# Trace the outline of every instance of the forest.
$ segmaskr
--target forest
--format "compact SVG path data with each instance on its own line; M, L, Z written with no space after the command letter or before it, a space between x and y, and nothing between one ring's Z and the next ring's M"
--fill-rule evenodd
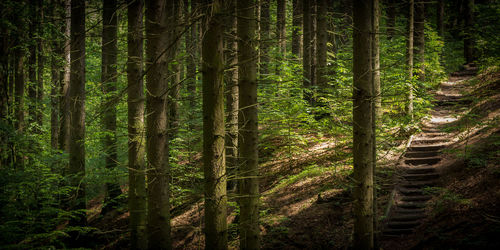
M71 0L1 0L0 5L0 249L424 249L500 249L500 35L500 0L487 0Z

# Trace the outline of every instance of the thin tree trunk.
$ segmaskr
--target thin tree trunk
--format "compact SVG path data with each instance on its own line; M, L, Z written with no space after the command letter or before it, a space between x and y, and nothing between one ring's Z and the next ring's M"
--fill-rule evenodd
M170 81L170 85L168 98L168 102L167 106L169 107L168 114L168 137L169 141L173 141L178 134L179 122L179 105L178 101L180 97L181 77L181 67L182 63L177 58L178 54L177 52L180 45L181 38L180 40L178 37L181 31L180 28L182 17L181 13L183 12L182 7L179 1L174 1L172 16L175 17L171 19L170 25L172 26L170 36L169 34L170 40L167 45L174 45L169 50L169 56L173 62L174 59L176 63L169 67L172 68L169 77Z
M473 37L474 27L474 0L466 0L465 7L465 25L464 32L465 30L464 43L464 56L467 64L472 63L474 60L474 42Z
M373 0L372 15L372 80L372 92L373 90L372 107L372 157L373 195L373 219L374 241L374 248L379 249L377 211L377 201L376 178L377 155L376 138L376 128L380 125L379 121L381 114L381 93L380 70L380 59L379 36L380 5L379 0Z
M395 0L388 0L387 3L386 11L387 17L387 38L391 41L394 36L394 35L396 28L396 4Z
M240 158L239 181L239 187L240 219L239 223L240 235L240 249L260 249L259 208L259 199L260 195L259 190L258 151L258 110L257 103L256 52L255 34L256 24L254 14L254 1L237 1L237 22L238 44L239 51L238 56L239 67L238 70L239 78L238 82L239 86L239 103L240 111L238 120L240 132L239 141L238 140Z
M196 13L197 9L196 1L192 0L190 2L189 23L191 24L190 28L190 34L185 36L186 42L186 52L187 56L186 69L187 76L186 83L188 93L189 107L192 109L194 109L196 105L196 96L197 62L197 51L198 53L197 44L198 44L197 40L198 36L197 31L197 24L192 22L191 17L194 17ZM193 112L190 112L188 116L190 130L194 130L193 121Z
M292 23L293 27L292 34L292 54L294 54L297 58L301 58L302 56L302 41L301 37L302 23L303 0L293 0L293 16Z
M312 35L311 26L311 0L303 0L303 59L303 79L304 95L304 99L309 102L309 105L313 103L312 87L311 82L311 39Z
M317 26L317 0L310 0L311 4L310 34L311 43L310 48L310 68L311 66L310 72L311 76L310 77L311 85L313 88L312 94L313 96L313 102L316 102L316 93L315 89L317 86L317 45L317 38L316 34Z
M37 53L36 39L32 39L35 41L28 43L28 51L29 53L27 62L28 76L28 83L27 87L28 93L28 100L27 104L28 108L28 128L35 124L36 120L37 98L37 71L36 73L37 65L36 61ZM37 34L37 20L38 18L36 4L35 0L31 0L28 7L30 20L29 25L29 36L34 38ZM33 132L38 133L38 129L35 125Z
M371 69L372 71L372 58L371 42L372 24L371 26L373 0L354 0L353 15L354 26L353 33L353 154L354 176L355 187L354 185L353 203L355 220L354 223L354 238L353 240L355 249L373 249L374 245L373 214L373 147L372 122L373 118L372 113L372 97L373 91Z
M61 28L61 30L65 37L61 45L64 48L63 51L64 62L63 69L60 76L61 77L60 102L60 118L59 149L65 152L69 152L70 134L70 107L69 94L70 78L71 48L70 34L71 20L70 18L71 14L71 0L63 0L64 16L64 23Z
M260 66L259 71L260 77L269 75L269 64L270 42L271 38L270 37L270 9L269 11L270 4L270 0L260 0L260 58Z
M413 55L414 49L414 0L410 0L409 5L408 28L407 54L408 76L409 81L408 86L408 99L407 114L411 116L411 120L413 120L413 68L414 53Z
M420 81L425 81L425 9L424 0L416 0L415 4L414 31L414 55L418 62L419 70L417 74Z
M107 0L103 2L103 19L102 42L102 69L101 78L106 106L103 115L103 123L105 134L104 142L105 162L105 166L107 170L112 171L117 168L118 162L116 130L116 105L114 100L116 94L117 84L117 14L117 0ZM116 206L118 201L115 199L121 195L121 190L117 180L111 180L106 182L106 191L105 204L101 213L105 214Z
M223 84L224 72L223 47L223 27L224 19L222 13L222 0L216 0L210 2L206 9L205 23L206 27L205 34L202 42L203 101L203 159L205 183L205 233L206 237L205 244L205 249L227 249L227 224L226 220L227 214L226 176L225 161L225 148L224 138L225 134L224 109L224 88Z
M70 103L70 112L71 116L70 121L70 126L69 165L70 183L75 189L71 206L72 209L86 209L85 186L82 182L85 172L85 52L85 0L72 0L71 5L71 54L71 68L69 97ZM83 215L73 221L74 225L86 225L86 216Z
M9 61L11 57L8 52L9 52L9 34L5 25L2 25L0 29L0 52L3 56L0 57L0 115L5 122L7 122L8 113L9 107L9 87L8 89L9 84L8 79L9 81ZM4 11L0 12L4 16ZM1 4L0 7L4 7ZM4 162L0 162L1 165Z
M317 40L316 47L317 45L317 69L316 67L317 75L317 84L322 94L327 88L328 79L327 76L327 66L326 68L327 60L327 8L327 0L317 0L317 28L316 32Z
M130 237L131 249L147 249L147 236L146 232L147 214L147 198L145 178L145 173L144 117L144 100L143 77L143 20L144 0L128 0L128 33L127 37L128 47L127 75L128 87L128 151L129 173L129 195L130 227L131 233Z
M59 40L63 40L63 37L55 32L52 32L52 38L53 40L51 44L51 83L50 101L51 105L51 147L54 149L58 149L59 137L59 101L58 94L61 82L61 78L60 76L61 72L60 67L63 65L58 61L63 58L59 58L62 54L63 49ZM55 11L58 9L65 10L58 5L54 4L50 6L52 12L48 15L55 17L59 13ZM55 27L59 27L66 22L63 21L58 21L54 18Z
M168 162L167 117L168 66L170 62L167 53L164 53L168 46L169 22L173 1L152 0L146 2L146 64L147 68L146 79L146 148L148 163L147 180L148 178L148 220L147 227L149 248L171 249L170 223L169 180L170 170Z
M228 189L232 190L237 186L233 176L236 172L238 164L238 89L239 91L238 85L237 48L237 20L234 14L236 10L236 0L233 0L229 2L225 15L226 14L228 21L227 23L231 25L230 32L230 36L226 38L226 61L230 68L227 72L227 82L226 86L230 90L226 92L226 97L227 123L228 131L226 135L226 164L228 179Z
M286 1L284 0L277 0L277 38L280 55L278 56L281 58L285 58L286 52Z
M443 0L438 0L438 8L437 19L437 23L438 35L442 37L444 37L444 19L445 1Z
M24 109L24 99L25 83L24 66L24 62L25 52L23 48L17 47L15 50L15 62L14 69L15 79L14 94L15 102L14 100L15 110L15 118L14 127L20 132L24 131L24 116L25 118ZM18 45L20 45L20 40L18 40Z
M43 86L43 74L45 61L43 48L44 48L43 40L44 38L44 30L43 26L44 20L44 15L43 0L37 0L37 27L38 31L37 46L37 81L36 104L36 108L35 119L39 128L39 132L42 127L43 123L43 99L44 95Z

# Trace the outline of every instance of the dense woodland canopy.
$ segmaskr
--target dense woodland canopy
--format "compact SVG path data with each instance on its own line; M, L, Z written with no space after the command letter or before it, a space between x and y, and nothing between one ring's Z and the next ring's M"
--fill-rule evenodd
M228 249L288 248L284 245L272 247L270 235L277 230L269 220L266 196L278 188L314 175L325 175L345 181L348 203L352 205L352 230L336 232L353 241L340 244L358 249L377 249L381 206L377 201L378 195L387 195L378 183L377 161L419 130L421 122L433 108L431 92L451 73L465 66L486 68L500 65L500 3L495 0L424 1L420 0L250 0L246 1L224 0L2 0L0 4L1 17L0 58L0 246L13 248L56 247L159 249L184 248ZM326 167L321 169L309 146L333 141ZM199 236L189 245L175 221L184 218ZM297 173L301 159L306 159L303 175ZM338 188L334 180L321 191ZM289 172L271 172L276 166ZM187 211L194 211L191 218L182 217Z

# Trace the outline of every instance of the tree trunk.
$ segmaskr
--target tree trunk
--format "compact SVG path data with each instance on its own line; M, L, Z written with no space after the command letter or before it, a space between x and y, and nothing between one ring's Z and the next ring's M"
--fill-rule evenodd
M292 54L294 54L297 58L301 58L302 56L302 41L301 36L302 38L301 32L300 32L302 28L302 20L303 0L293 0L293 16L292 23L293 27L292 34Z
M465 30L464 41L464 54L467 65L468 64L473 62L475 58L474 57L474 38L473 40L474 32L474 19L473 21L474 15L474 0L466 0L465 7L465 25L464 32Z
M304 95L304 99L309 102L309 105L313 103L312 87L311 82L311 56L312 58L311 51L312 36L311 25L311 0L303 0L303 79Z
M371 42L372 24L371 26L373 0L354 0L353 17L354 24L353 41L353 152L354 180L355 184L354 188L353 199L354 214L355 218L354 225L354 249L373 249L374 245L373 216L373 143L372 127L373 113L371 97L373 92L371 71L372 69L371 58L372 54L371 47Z
M410 0L409 5L408 26L408 30L407 53L408 76L408 100L407 113L413 121L413 67L414 53L413 55L414 49L414 0Z
M277 38L279 51L280 53L279 58L285 58L286 52L286 1L284 0L277 0Z
M438 35L442 37L444 37L444 19L445 1L443 0L438 0L438 8L437 19L437 23Z
M71 17L71 0L64 0L63 3L63 7L65 10L64 20L64 24L62 25L61 30L65 37L62 42L61 47L63 47L64 64L63 69L60 76L61 77L60 102L60 122L59 145L59 149L65 152L69 152L70 134L70 111L69 88L70 84L71 44L70 38L71 22L70 15Z
M372 89L374 98L371 99L373 100L372 107L372 126L371 130L372 136L372 157L373 199L373 218L374 240L374 246L377 250L379 247L378 235L377 206L376 177L377 156L376 137L376 128L380 125L379 121L381 114L381 98L380 65L379 29L380 9L379 0L373 0L372 17L372 63Z
M416 0L415 4L414 37L414 55L418 62L419 70L417 74L420 81L425 81L425 22L425 9L424 0Z
M210 3L211 8L207 6L205 20L206 28L202 43L203 100L203 159L205 183L205 233L206 237L205 244L205 249L227 249L227 207L225 159L225 148L224 137L225 133L224 110L224 88L223 31L222 0L216 0Z
M391 41L394 36L394 35L396 28L396 4L395 0L387 0L386 14L387 16L387 38Z
M188 21L191 26L189 27L190 31L189 35L185 35L186 43L186 52L187 56L186 69L187 76L186 83L188 93L189 107L194 109L196 105L196 90L197 68L197 54L198 50L197 48L198 44L197 40L198 36L197 31L197 23L193 23L194 21L190 18L195 16L197 6L196 1L192 0L190 2L190 10L189 15L190 17ZM190 112L188 116L190 130L194 130L193 121L194 119L193 112Z
M317 69L316 67L317 75L317 84L322 94L327 88L328 81L326 64L327 62L327 13L327 0L317 0L317 28L316 32L317 40L316 47L317 45Z
M310 12L311 16L310 23L310 37L311 41L310 48L310 68L311 66L310 73L311 74L310 79L312 88L313 102L316 102L316 92L315 90L317 86L317 52L316 48L317 40L316 34L317 26L316 18L317 14L317 0L310 0L311 6L310 5L311 10Z
M256 26L254 14L254 1L237 1L237 22L238 44L239 51L238 56L239 67L238 70L239 78L238 82L239 86L239 103L240 111L238 120L240 132L239 141L238 140L240 159L239 179L240 207L240 219L239 223L240 235L240 249L260 249L259 208L259 185L258 154L258 118L257 95L255 30Z
M171 249L169 186L170 170L168 162L167 117L167 108L168 70L169 60L168 56L165 52L168 47L169 22L173 1L152 0L146 2L146 36L147 40L146 49L146 64L147 68L146 79L146 148L148 163L147 179L149 180L148 185L148 238L149 248Z
M116 98L117 82L117 13L117 0L107 0L103 2L103 19L102 42L102 63L101 80L103 85L103 89L106 104L102 120L105 133L104 144L105 162L105 166L107 170L112 172L118 166L117 140L116 135L116 105L114 99ZM112 209L118 204L116 198L121 194L121 190L117 180L111 180L106 182L106 191L105 204L101 213L104 214ZM114 179L109 176L109 179Z
M37 48L36 39L32 39L35 41L28 42L27 44L29 54L27 63L28 75L28 83L27 87L28 93L28 100L27 104L28 108L28 120L27 127L28 129L35 124L36 119L37 103L37 71L36 73L37 65ZM35 38L37 35L37 20L38 18L36 4L35 0L31 0L28 7L29 11L29 17L30 19L28 31L30 37ZM33 132L38 133L38 127L34 126Z
M259 73L261 77L269 75L269 64L270 42L271 38L270 37L270 9L269 11L270 4L270 0L260 0L260 8L261 12L260 13L260 60L259 58L260 64Z
M35 119L37 123L40 133L43 123L43 99L44 95L43 86L43 74L45 61L43 48L44 30L43 26L44 20L44 14L43 1L39 0L37 2L37 29L38 35L37 42L37 81L36 104Z
M82 182L85 172L85 54L85 0L71 0L71 58L74 58L71 62L70 88L69 92L70 108L70 112L71 116L70 121L69 170L71 186L76 188L72 196L73 198L71 205L72 209L86 209L85 186ZM74 225L86 225L86 216L83 215L74 220Z
M54 149L58 149L59 137L59 115L60 117L59 108L59 101L58 94L61 83L61 78L60 76L61 72L60 68L62 64L58 62L62 59L63 49L60 42L64 37L55 32L50 33L52 37L51 50L51 87L50 97L51 109L51 147ZM49 15L55 17L61 17L60 13L64 11L64 6L57 6L57 3L52 3L50 7L50 11ZM60 21L53 17L55 27L59 27L66 23L64 21Z
M25 118L24 109L24 94L25 84L24 65L25 51L20 46L21 40L20 42L21 36L18 40L18 46L15 50L15 63L14 67L15 81L14 94L15 102L14 100L15 112L15 118L14 127L20 132L24 131L24 116Z
M226 137L226 164L228 179L228 189L233 190L236 186L236 182L234 179L234 175L236 172L238 164L238 89L238 70L237 63L238 65L237 54L237 20L234 14L236 10L236 1L229 1L227 10L225 14L227 17L228 22L227 23L231 25L230 36L226 38L226 61L230 68L227 72L227 83L226 85L229 90L226 95L227 124L228 130Z
M145 157L144 134L144 100L143 77L143 20L144 0L128 0L128 33L127 37L128 49L127 74L128 88L128 153L129 175L129 196L130 226L131 236L130 234L131 249L147 249L147 238L146 231L147 215L146 200L145 166L144 155Z
M169 141L173 141L177 135L179 126L179 105L178 101L180 97L181 75L181 67L182 63L177 58L178 54L177 52L180 45L181 38L177 37L181 34L180 26L182 18L182 6L179 1L174 1L173 11L171 16L173 17L169 23L173 28L170 28L171 32L169 36L170 40L168 43L168 46L172 46L169 50L169 59L176 62L172 65L168 67L172 69L169 76L170 81L170 85L168 97L168 102L167 106L169 107L168 114L168 137Z

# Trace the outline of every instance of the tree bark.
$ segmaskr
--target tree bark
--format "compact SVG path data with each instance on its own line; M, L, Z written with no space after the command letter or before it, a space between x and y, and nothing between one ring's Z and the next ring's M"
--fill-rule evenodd
M227 249L227 224L226 220L227 214L226 176L225 161L225 148L224 138L225 134L224 109L224 88L223 84L224 72L223 47L223 27L224 19L222 13L222 0L216 0L210 2L206 9L205 20L206 28L202 43L202 48L203 96L203 159L205 183L205 233L206 237L205 244L205 249Z
M70 103L70 115L71 113L70 124L69 166L70 182L71 186L76 188L72 197L74 197L71 204L72 209L86 209L85 186L82 182L85 172L85 57L86 53L85 48L85 0L71 0L71 57L71 68L69 97ZM86 225L86 216L83 215L73 221L74 225Z
M14 94L15 102L14 100L15 110L15 118L14 127L20 132L24 131L24 116L25 118L24 109L24 97L25 85L24 64L25 52L23 48L20 47L21 43L21 37L17 39L17 43L18 47L15 50L15 62L14 69L15 79Z
M61 69L62 64L58 62L62 59L63 49L59 41L63 40L63 36L53 31L51 34L52 39L51 48L51 55L50 59L51 69L51 90L50 94L51 114L50 126L51 128L51 147L54 149L58 149L59 137L59 119L60 115L59 110L59 100L58 96L59 90L61 83ZM50 11L49 15L55 17L60 17L62 12L64 12L64 6L58 6L57 3L52 3L50 7ZM53 20L55 27L61 27L65 22L53 18Z
M130 228L131 234L130 239L131 245L131 249L147 249L147 236L146 232L147 214L147 198L145 178L145 162L144 158L145 154L144 135L144 100L143 77L143 20L144 0L128 0L128 33L127 37L128 49L127 74L128 88L128 153L129 175L129 194Z
M37 102L37 48L36 39L33 39L33 41L27 43L28 50L29 54L28 55L27 65L28 73L28 83L27 87L28 93L28 100L27 104L28 108L28 120L27 127L28 129L35 124L36 120ZM38 22L37 7L36 0L30 0L28 8L29 10L29 17L30 19L28 31L29 32L29 36L33 38L37 36L37 28ZM38 127L34 126L33 132L38 133Z
M417 74L419 81L425 81L425 9L424 0L416 0L415 4L414 35L414 55L418 62L419 70Z
M147 228L149 248L171 249L170 220L169 184L170 176L170 170L168 162L167 115L168 66L170 62L166 50L168 46L169 22L173 0L166 1L158 0L146 1L146 64L147 68L146 79L146 148L148 163L148 219Z
M466 0L465 7L465 26L464 30L465 35L464 38L464 56L467 64L472 63L474 60L474 41L473 37L474 29L474 0Z
M277 0L277 38L279 51L280 53L279 57L281 58L285 58L286 54L286 1L284 0Z
M38 127L38 132L40 132L43 124L43 100L44 94L43 87L43 74L45 61L44 52L44 46L43 42L44 36L44 30L43 26L44 20L44 15L43 0L37 0L37 29L38 36L36 40L37 44L36 43L37 49L37 79L36 106L35 119L37 123Z
M380 125L379 120L381 116L381 93L380 70L380 58L379 35L380 4L378 0L373 0L372 15L372 79L372 92L373 90L372 107L372 157L373 195L373 218L374 240L374 248L379 249L377 212L377 204L376 177L377 156L376 137L376 128Z
M327 0L317 0L317 28L316 32L317 40L316 47L317 45L317 66L316 68L317 84L322 94L327 88L328 83L327 72L326 64L327 64L327 13Z
M116 135L116 102L114 101L117 88L117 15L117 0L107 0L103 2L103 19L102 42L102 64L101 79L103 86L103 92L105 96L105 102L106 104L102 120L105 133L104 143L105 161L105 166L108 171L113 171L118 166L117 140ZM121 190L117 180L106 181L106 189L105 204L101 213L105 213L111 210L119 202L115 199L121 195Z
M227 70L227 82L226 86L230 90L226 92L226 101L227 119L226 119L228 130L226 136L226 166L228 178L228 189L233 190L236 186L236 182L234 179L238 164L238 98L239 87L238 89L238 68L237 49L238 51L237 42L237 20L234 14L236 10L236 1L233 0L229 2L225 15L227 16L227 23L231 25L230 32L230 36L226 38L226 61L229 66L229 70Z
M396 1L394 0L387 0L386 12L387 16L387 37L390 41L394 37L396 22Z
M260 61L259 73L261 77L269 74L269 64L270 42L271 39L270 34L270 9L269 11L270 4L270 0L260 0L260 11L261 9L260 16L260 57L259 61Z
M442 37L444 37L444 19L445 1L443 0L439 0L438 3L437 23L438 35Z
M303 0L303 79L304 95L304 99L309 102L309 105L313 103L312 87L311 80L311 45L312 41L311 40L312 36L311 25L311 0Z
M238 82L239 86L239 103L240 111L238 120L240 132L239 141L240 166L238 180L239 180L240 206L240 219L239 223L240 237L240 249L260 249L259 208L259 185L258 154L258 120L257 97L256 58L255 30L256 26L254 14L254 1L237 1L237 13L238 53L238 58L239 66L238 70L239 78Z
M373 0L354 0L353 15L354 26L353 39L353 154L354 176L355 187L354 185L353 203L355 220L354 223L354 249L373 249L374 245L373 214L373 145L372 124L373 116L372 101L373 87L371 71L372 71L372 55L371 44L372 24L371 26Z
M407 54L408 76L408 98L407 113L413 121L413 76L414 44L414 0L409 0L409 4L408 27L408 31L407 50Z
M60 76L61 77L60 100L59 102L60 106L60 122L59 145L59 149L65 152L69 152L70 134L70 111L69 88L70 84L71 44L70 38L71 22L70 15L71 17L71 0L64 0L63 3L63 7L65 10L65 15L63 15L64 20L64 24L61 26L61 30L65 37L61 45L64 49L63 50L64 62L63 69Z
M196 105L196 90L197 68L197 54L198 50L197 48L198 44L197 23L193 23L194 21L190 18L195 16L197 9L196 1L192 0L190 2L189 23L191 24L190 28L190 34L185 36L186 42L186 52L187 56L186 69L187 76L186 83L188 93L189 107L194 109ZM194 130L193 121L194 117L191 111L188 117L190 130Z
M293 27L292 34L292 54L294 54L297 58L301 58L302 56L302 36L300 31L302 30L302 22L303 0L293 0L293 16L292 23Z
M171 31L169 36L171 40L168 42L168 46L173 46L169 50L169 56L171 61L174 63L168 67L171 69L169 76L170 81L170 85L168 98L168 102L167 106L169 107L168 114L168 135L169 141L173 141L177 135L179 126L179 103L178 103L181 86L181 68L182 64L177 57L181 39L178 37L181 33L180 26L182 18L182 6L179 1L174 1L172 13L170 16L173 17L169 23L172 27L170 29Z

